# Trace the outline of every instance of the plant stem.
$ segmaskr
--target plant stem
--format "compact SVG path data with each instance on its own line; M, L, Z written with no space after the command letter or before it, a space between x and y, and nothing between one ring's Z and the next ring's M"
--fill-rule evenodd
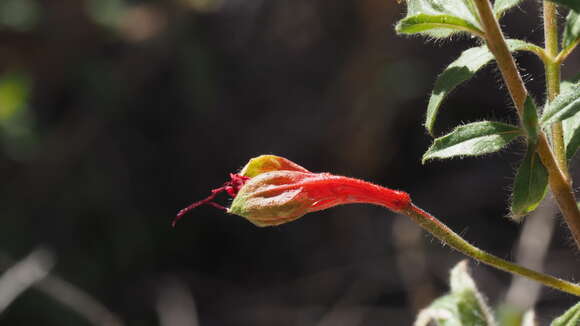
M486 42L490 50L494 55L497 63L510 94L518 112L521 118L523 111L523 105L528 94L514 60L508 48L498 22L493 13L489 0L475 0L476 5L486 34ZM549 173L549 182L551 190L578 247L580 250L580 214L572 188L566 173L562 171L562 167L558 163L550 147L545 134L541 130L537 138L539 139L537 150L542 162Z
M545 52L548 58L545 62L546 85L548 101L552 101L560 92L560 63L556 62L555 59L559 52L558 39L557 8L555 3L548 1L543 1L544 37L545 35ZM561 121L552 125L552 142L554 151L559 165L569 180L569 174L567 166L567 161L563 136L563 130Z
M510 52L498 22L493 13L489 0L474 0L477 7L485 33L485 39L488 47L494 56L504 79L510 95L521 117L523 111L523 105L527 96L527 92L514 60Z
M546 53L553 58L557 56L559 51L558 40L557 12L556 4L550 1L543 1L543 11L544 27L545 49ZM547 86L550 87L550 85Z
M501 270L528 278L550 287L578 296L580 296L580 285L576 284L545 274L532 270L508 261L488 253L472 245L457 234L433 216L413 204L411 204L400 212L410 217L423 228L443 242L458 251L472 258Z

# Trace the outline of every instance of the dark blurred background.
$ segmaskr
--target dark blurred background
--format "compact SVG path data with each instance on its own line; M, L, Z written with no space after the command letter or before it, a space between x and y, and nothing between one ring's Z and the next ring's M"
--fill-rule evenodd
M392 0L84 0L0 0L0 289L13 289L0 294L0 325L411 325L416 311L447 290L448 270L462 258L403 218L377 207L353 205L309 215L299 221L274 228L259 229L242 219L205 206L194 211L173 230L169 223L178 210L204 197L253 157L267 152L287 157L313 171L326 171L360 178L410 192L414 200L477 245L509 260L519 260L518 239L523 227L506 218L509 193L515 167L525 149L519 144L483 159L453 160L422 165L419 159L432 140L421 127L429 94L438 72L476 41L461 36L451 43L396 36L392 27L405 9ZM498 71L491 65L451 95L442 110L436 129L440 135L460 123L488 119L516 121ZM529 232L548 253L532 255L549 273L578 280L578 256L571 251L569 236L548 204L536 218L545 226ZM472 263L474 276L493 305L525 306L537 302L541 321L550 320L574 302L573 297L545 289L528 304L506 294L515 286L509 275ZM542 31L537 4L530 0L503 20L509 35L541 43ZM519 54L518 59L537 101L543 102L543 73L540 62L529 54ZM565 67L564 77L577 73L580 64L576 53Z

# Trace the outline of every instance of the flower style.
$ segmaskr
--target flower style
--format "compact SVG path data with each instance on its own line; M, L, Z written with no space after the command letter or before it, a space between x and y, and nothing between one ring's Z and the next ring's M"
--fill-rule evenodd
M252 159L246 165L238 174L230 174L230 181L226 182L222 187L212 190L211 195L205 199L197 202L180 211L174 220L173 225L191 209L207 204L225 210L229 213L241 216L259 227L280 225L297 219L308 213L330 208L338 205L356 203L365 203L383 206L397 212L407 208L411 205L410 197L407 193L390 189L357 179L333 175L329 173L313 173L293 162L281 157L273 155L263 155ZM213 201L218 194L225 191L234 198L230 208L226 208Z

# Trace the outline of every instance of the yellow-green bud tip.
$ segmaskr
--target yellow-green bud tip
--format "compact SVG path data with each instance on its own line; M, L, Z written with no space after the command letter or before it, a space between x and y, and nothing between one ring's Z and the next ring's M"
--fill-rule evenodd
M250 159L248 163L243 167L239 174L243 176L252 178L266 172L284 170L290 171L309 172L308 170L293 162L285 158L279 156L273 155L263 155Z

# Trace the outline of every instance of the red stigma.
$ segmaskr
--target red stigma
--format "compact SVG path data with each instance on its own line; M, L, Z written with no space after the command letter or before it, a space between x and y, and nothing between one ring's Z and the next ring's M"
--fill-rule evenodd
M213 201L218 194L225 191L230 197L235 197L241 188L250 178L242 175L230 173L230 181L225 182L221 187L211 190L211 194L206 198L202 200L193 203L185 208L180 210L175 217L172 222L172 227L175 227L176 223L186 214L191 210L200 206L207 204L219 209L223 210L227 210L227 208Z

